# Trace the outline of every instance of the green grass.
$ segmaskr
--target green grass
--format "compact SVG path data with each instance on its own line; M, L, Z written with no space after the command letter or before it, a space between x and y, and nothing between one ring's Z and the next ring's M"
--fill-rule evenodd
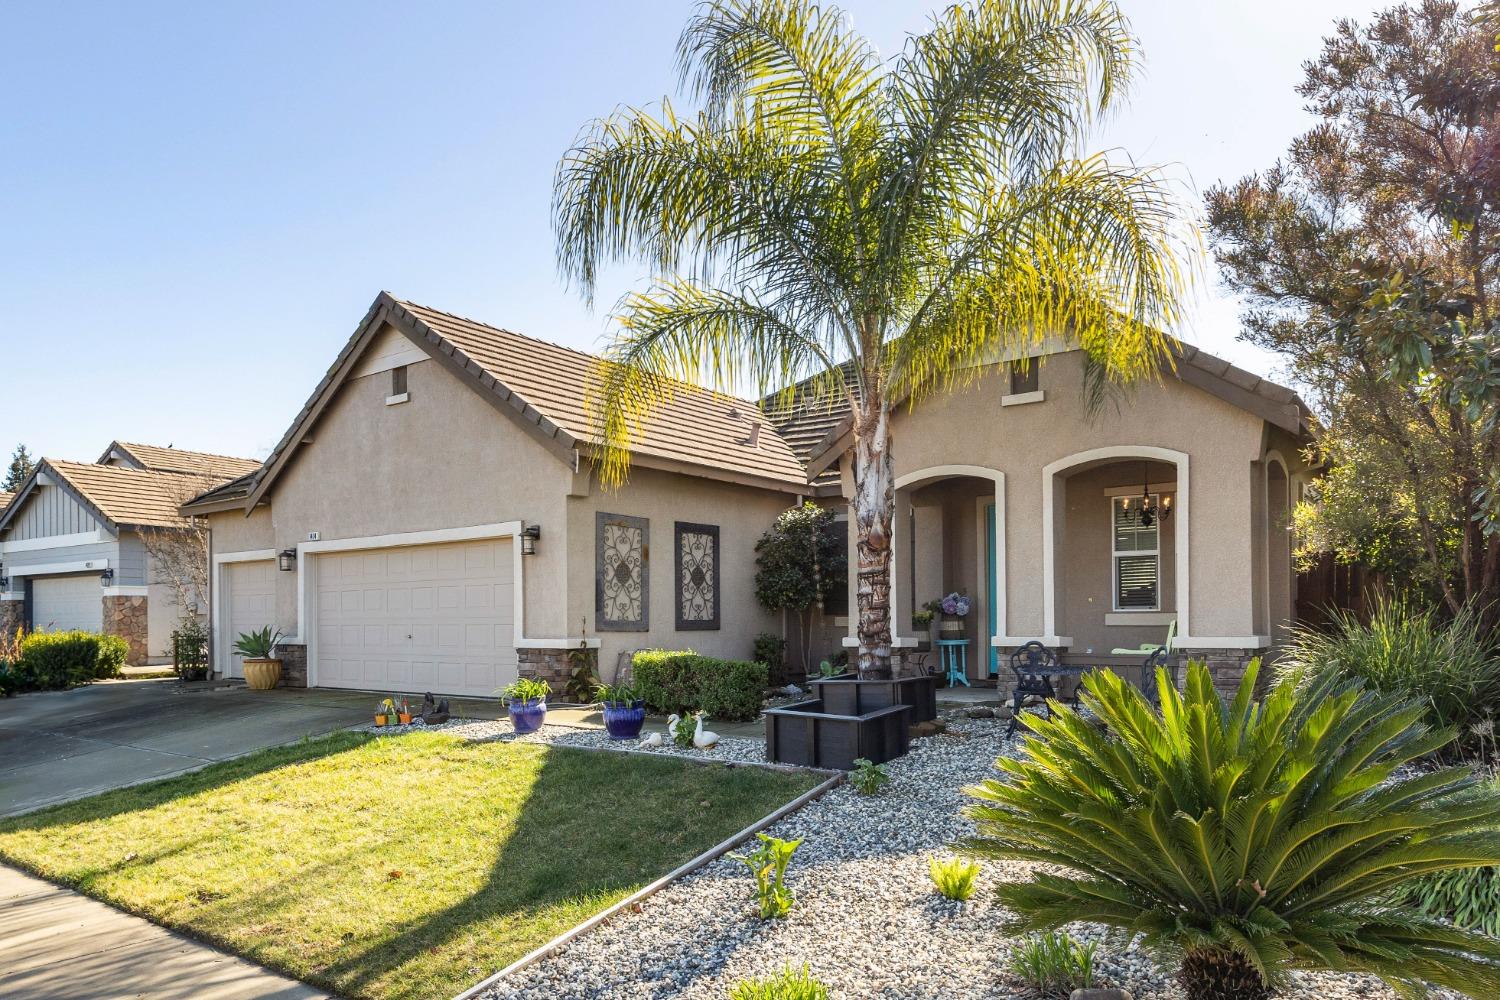
M0 856L55 881L343 995L377 998L449 997L737 831L817 783L813 777L751 768L723 769L674 760L506 743L472 744L437 733L384 738L344 733L263 752L163 782L125 789L0 823Z

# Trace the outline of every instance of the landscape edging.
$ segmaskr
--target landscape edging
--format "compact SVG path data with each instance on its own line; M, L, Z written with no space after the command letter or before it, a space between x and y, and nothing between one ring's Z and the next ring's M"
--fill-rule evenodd
M618 914L657 893L673 882L705 866L756 834L815 800L845 781L847 775L837 771L818 785L660 878L518 959L510 965L455 996L451 1000L469 1000L512 975L550 956L572 941Z

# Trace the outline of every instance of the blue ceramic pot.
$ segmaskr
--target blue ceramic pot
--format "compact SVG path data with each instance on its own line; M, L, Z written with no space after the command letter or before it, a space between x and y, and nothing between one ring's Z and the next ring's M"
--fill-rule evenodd
M602 709L605 727L610 738L614 740L632 740L638 738L642 730L646 714L643 700L638 700L629 705L621 702L605 702Z
M529 733L535 731L542 725L547 709L545 698L523 700L513 699L507 705L509 715L516 733Z

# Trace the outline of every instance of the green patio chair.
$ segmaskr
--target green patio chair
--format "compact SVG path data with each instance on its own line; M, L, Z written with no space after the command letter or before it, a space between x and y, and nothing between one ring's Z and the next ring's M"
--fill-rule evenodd
M1165 643L1161 645L1149 644L1140 647L1120 648L1113 648L1110 655L1125 656L1137 655L1144 656L1150 655L1160 648L1169 654L1172 652L1177 630L1177 622L1174 618L1169 624Z

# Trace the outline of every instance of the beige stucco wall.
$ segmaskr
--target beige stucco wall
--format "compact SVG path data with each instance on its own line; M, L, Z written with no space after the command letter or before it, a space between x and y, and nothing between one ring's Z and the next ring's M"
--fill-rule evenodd
M1105 621L1113 609L1112 528L1111 498L1105 494L1110 487L1129 487L1139 491L1142 479L1142 464L1136 460L1090 469L1065 478L1065 502L1066 520L1060 540L1058 589L1062 618L1074 642L1072 650L1106 655L1113 648L1135 647L1163 642L1168 627L1160 624L1109 625ZM1176 613L1176 534L1179 522L1175 515L1159 528L1160 608L1158 613ZM1176 475L1174 467L1149 462L1150 480L1153 485L1172 482ZM1175 497L1175 491L1162 491L1165 495Z
M754 637L762 631L782 635L781 619L762 610L754 595L754 545L781 512L796 502L794 495L641 468L632 469L628 484L615 491L603 491L596 482L586 484L587 493L567 500L569 601L567 621L574 634L581 625L590 637L600 639L600 671L606 679L613 677L621 651L645 648L690 648L707 655L742 659L750 657ZM597 512L643 517L649 520L649 631L598 631L595 627L595 528ZM718 630L676 630L674 594L675 560L675 523L679 521L716 525L720 528L721 624Z
M711 655L747 657L757 632L781 632L780 618L761 611L753 593L754 545L779 512L797 501L795 495L638 468L620 491L604 492L584 472L580 475L435 361L408 365L409 402L387 407L388 372L352 379L343 386L270 493L270 501L247 518L239 511L211 515L215 552L293 548L315 530L326 541L522 520L542 527L536 555L524 558L526 638L553 639L585 636L602 641L600 664L611 677L620 650L647 647L693 648ZM650 631L598 633L594 628L595 514L598 510L649 518L651 532ZM719 525L721 533L721 629L677 632L673 603L674 525L678 520ZM297 572L277 574L277 625L289 631L298 627Z
M900 409L893 420L893 455L897 477L943 465L971 465L1002 471L1006 477L1006 533L1007 619L1004 630L1014 636L1044 635L1042 500L1042 469L1050 463L1102 446L1152 446L1184 452L1190 455L1191 623L1178 626L1202 637L1254 635L1254 594L1265 564L1256 567L1251 482L1263 454L1264 420L1202 391L1171 378L1137 388L1115 407L1091 417L1083 393L1082 354L1073 352L1049 357L1039 373L1044 402L1002 408L1005 380L992 376L947 395L930 398L912 410ZM1058 634L1070 635L1065 602L1057 601ZM1055 490L1058 515L1064 513L1066 489Z

